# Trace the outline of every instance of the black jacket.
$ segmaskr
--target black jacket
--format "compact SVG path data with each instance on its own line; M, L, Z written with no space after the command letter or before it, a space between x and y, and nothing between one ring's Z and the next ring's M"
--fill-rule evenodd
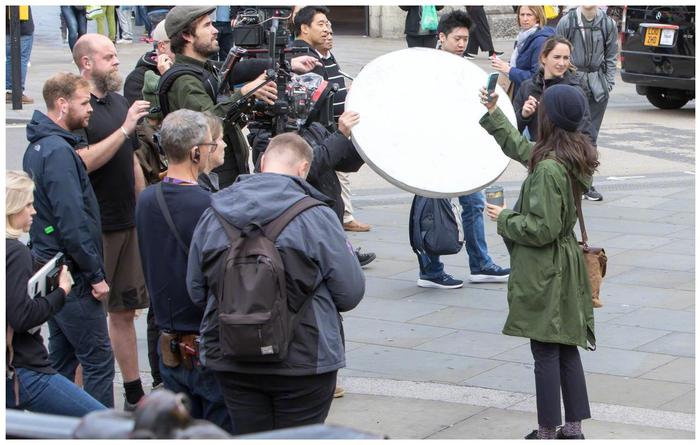
M142 91L144 83L144 77L146 72L150 70L154 72L158 75L160 74L157 68L156 57L156 51L149 51L143 55L138 61L135 68L125 79L123 93L124 91L124 96L128 101L130 106L137 100L142 100L143 96Z
M426 34L420 34L421 6L399 6L402 10L407 11L405 22L405 28L404 33L407 35L437 35L437 31L433 31ZM436 6L436 10L441 10L444 6Z
M60 251L66 255L72 275L82 274L89 283L94 284L105 279L102 251L102 233L99 206L84 164L74 150L76 146L84 145L82 138L60 127L39 111L35 111L31 121L27 126L27 138L30 142L23 159L23 169L35 182L34 205L36 212L30 231L33 257L43 263Z
M561 77L555 77L545 82L543 69L540 68L536 74L531 78L526 80L522 83L515 96L513 102L513 107L515 112L518 125L518 130L522 133L527 127L532 141L538 138L538 126L537 111L527 119L522 116L522 109L529 96L533 96L539 101L545 88L558 84L574 86L582 89L579 82L572 71L568 71ZM592 124L590 112L586 104L586 112L580 126L581 132L589 136L594 146L596 145L597 137L597 133Z
M341 195L341 186L335 171L348 172L355 172L359 170L365 161L360 157L351 141L338 131L331 133L319 123L314 122L308 128L304 127L298 132L314 150L314 155L307 181L319 191L334 201L331 206L342 222L344 211L344 205Z
M33 270L31 253L27 247L16 239L6 239L6 323L14 329L12 344L14 355L13 364L15 368L24 368L48 374L57 373L51 366L46 348L39 330L31 334L27 331L44 323L62 308L65 302L65 293L60 287L44 297L38 296L32 299L27 295L27 285Z

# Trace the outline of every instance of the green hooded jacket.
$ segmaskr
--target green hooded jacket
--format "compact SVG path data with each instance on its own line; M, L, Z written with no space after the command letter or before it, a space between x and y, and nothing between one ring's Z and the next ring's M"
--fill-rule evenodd
M524 181L514 210L504 209L497 218L497 231L509 244L511 271L508 283L508 295L509 313L503 330L503 334L529 338L542 342L575 345L585 348L595 349L594 321L591 290L583 257L574 232L577 219L574 199L567 169L553 157L540 161ZM534 146L514 128L499 108L481 118L480 123L497 141L506 155L527 167ZM584 188L589 187L592 179L572 173Z

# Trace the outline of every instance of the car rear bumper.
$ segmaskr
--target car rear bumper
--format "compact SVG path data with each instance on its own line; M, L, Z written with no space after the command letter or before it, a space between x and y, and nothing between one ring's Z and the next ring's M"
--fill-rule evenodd
M663 76L634 73L627 72L623 68L621 71L621 77L624 82L631 83L643 86L689 91L695 91L695 78L682 78Z

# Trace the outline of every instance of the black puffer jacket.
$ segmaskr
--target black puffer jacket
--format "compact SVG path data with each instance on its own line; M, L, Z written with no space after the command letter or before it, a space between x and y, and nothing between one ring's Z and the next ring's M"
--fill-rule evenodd
M531 78L524 81L519 88L513 101L513 107L515 112L518 125L518 130L522 133L526 127L532 140L536 140L538 136L538 126L537 111L527 119L522 116L522 109L529 96L533 96L539 101L545 89L558 84L574 86L579 88L585 94L573 71L569 70L561 77L555 77L545 81L544 76L544 72L541 67L536 74ZM596 145L597 137L597 133L591 122L590 111L586 104L586 112L579 128L581 132L589 136L594 146Z
M142 100L143 96L142 91L144 83L144 77L146 72L150 70L161 76L157 68L156 58L157 56L155 51L150 51L141 56L137 63L135 68L126 78L124 84L124 96L128 101L130 106L137 100Z

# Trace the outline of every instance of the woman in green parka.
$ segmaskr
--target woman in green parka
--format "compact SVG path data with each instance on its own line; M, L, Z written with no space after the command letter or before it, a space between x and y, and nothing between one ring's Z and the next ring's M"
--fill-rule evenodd
M591 417L584 374L577 347L595 349L592 297L584 261L574 232L577 216L571 180L577 181L580 189L586 189L598 164L596 150L579 130L586 108L586 99L577 89L568 85L555 85L544 91L538 111L539 127L538 142L533 145L515 128L496 105L498 97L495 93L488 99L485 89L481 90L481 101L489 111L479 122L497 141L506 155L527 167L528 175L523 183L518 201L513 210L487 204L486 214L497 223L497 231L505 240L510 253L511 274L508 284L509 313L503 330L504 334L529 338L534 359L538 421L539 427L525 438L583 438L580 421ZM565 425L557 430L561 424L560 387L565 407Z

